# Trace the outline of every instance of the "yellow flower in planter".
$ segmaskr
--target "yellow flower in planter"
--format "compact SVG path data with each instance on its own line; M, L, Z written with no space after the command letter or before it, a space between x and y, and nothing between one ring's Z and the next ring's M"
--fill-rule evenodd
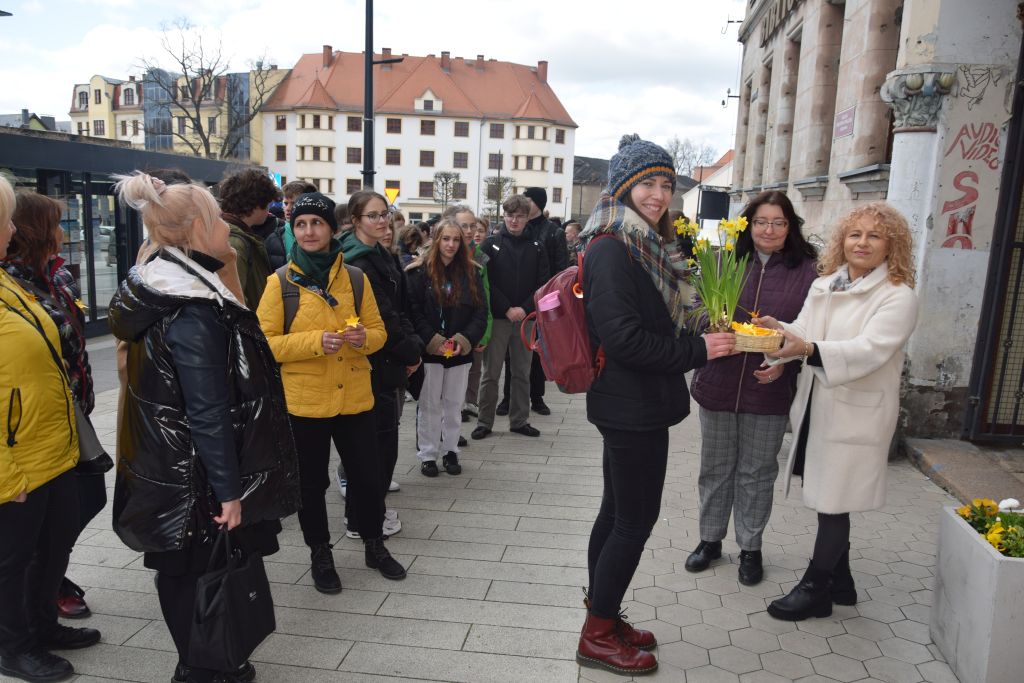
M965 505L956 509L958 514L965 519L969 518L971 514L971 506Z
M996 521L989 529L986 538L991 545L997 550L1002 552L1004 548L1003 541L1003 536L1005 530L1000 522Z

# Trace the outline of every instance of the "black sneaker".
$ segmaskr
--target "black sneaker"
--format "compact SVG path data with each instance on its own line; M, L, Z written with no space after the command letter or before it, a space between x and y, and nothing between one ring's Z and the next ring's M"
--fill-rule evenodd
M499 416L507 416L509 413L509 402L506 400L502 400L498 405L496 409L496 414Z
M47 650L62 650L81 649L97 644L102 637L98 630L90 628L74 628L59 624L46 633L40 633L37 638L39 646Z
M458 438L458 442L457 443L460 448L468 446L468 442L464 437L460 435Z
M540 431L532 426L528 423L527 423L518 427L511 427L509 432L511 432L531 437L537 437L540 435Z
M480 440L485 438L490 435L492 431L491 428L479 425L471 432L471 438L475 440Z
M458 455L454 452L449 452L443 456L442 463L445 470L449 475L458 475L462 473L462 468L458 461Z
M439 476L439 470L436 461L424 461L421 465L421 473L425 476L433 478Z
M721 541L715 542L709 542L701 540L695 550L688 557L685 563L684 567L687 571L694 572L698 572L703 571L708 568L712 560L720 558L722 545Z
M547 416L551 415L551 410L542 399L537 399L532 402L531 409L536 413L543 416Z
M367 567L378 570L384 578L392 580L400 580L406 577L406 569L392 557L386 547L382 538L374 539L364 540L365 548L365 563Z
M739 557L740 563L738 571L738 579L741 584L751 586L760 583L763 578L762 554L760 550L752 551L741 550Z
M256 677L256 670L253 664L248 661L231 674L221 674L214 680L234 683L252 683ZM190 671L188 667L180 662L176 666L172 683L187 683Z
M67 660L52 653L41 647L37 647L27 652L14 656L6 656L0 657L0 673L27 681L60 681L71 677L74 673L73 666Z
M340 578L336 570L330 544L324 543L311 547L311 574L316 590L325 594L338 594L342 589Z

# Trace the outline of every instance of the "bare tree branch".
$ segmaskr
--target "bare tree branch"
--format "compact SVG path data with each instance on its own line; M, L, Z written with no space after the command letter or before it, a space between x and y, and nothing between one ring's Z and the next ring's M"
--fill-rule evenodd
M673 136L665 145L666 150L674 160L677 173L691 177L694 177L695 170L703 166L708 166L716 160L718 155L714 147L705 143L698 143L689 138L681 139L677 136Z
M515 184L513 176L490 176L484 178L483 182L486 189L485 200L485 207L490 210L486 212L493 214L496 221L500 213L501 206L505 200L512 194Z
M460 182L460 175L458 172L444 171L439 171L434 174L433 198L442 205L442 212L453 201L455 188L456 183Z

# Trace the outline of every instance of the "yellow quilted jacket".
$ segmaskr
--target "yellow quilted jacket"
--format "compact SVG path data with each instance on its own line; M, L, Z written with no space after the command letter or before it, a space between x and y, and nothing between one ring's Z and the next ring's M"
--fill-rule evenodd
M337 354L325 355L322 344L323 332L343 330L346 326L345 319L355 314L352 287L347 273L343 267L343 258L340 253L331 271L328 289L339 305L332 307L318 294L300 286L298 310L288 334L283 334L284 312L280 280L276 273L271 274L257 310L260 325L281 368L288 412L297 416L323 418L364 412L373 408L374 400L371 384L371 367L367 356L377 351L384 345L387 335L368 279L364 276L364 286L359 318L366 330L366 343L357 349L346 343ZM301 274L301 269L289 261L289 268Z
M9 502L23 491L31 492L76 465L79 455L73 400L64 374L59 371L48 348L35 325L35 319L40 322L56 352L60 354L60 343L57 329L46 312L16 283L0 269L0 398L0 504Z

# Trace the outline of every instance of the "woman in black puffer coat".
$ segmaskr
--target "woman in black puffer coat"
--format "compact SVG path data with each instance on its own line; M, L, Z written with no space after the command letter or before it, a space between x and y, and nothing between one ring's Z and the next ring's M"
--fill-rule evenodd
M223 674L251 681L254 674L250 663L234 673L187 668L188 643L197 578L204 573L218 527L225 525L244 552L276 553L280 519L296 511L299 503L297 461L277 365L255 316L228 290L217 273L225 264L210 254L229 253L228 230L209 191L195 184L169 185L139 172L117 183L122 201L142 212L154 250L129 272L110 303L110 326L116 337L128 343L127 390L120 436L121 449L113 502L114 531L132 549L144 552L144 565L157 571L157 588L162 611L180 657L174 680L203 683Z

